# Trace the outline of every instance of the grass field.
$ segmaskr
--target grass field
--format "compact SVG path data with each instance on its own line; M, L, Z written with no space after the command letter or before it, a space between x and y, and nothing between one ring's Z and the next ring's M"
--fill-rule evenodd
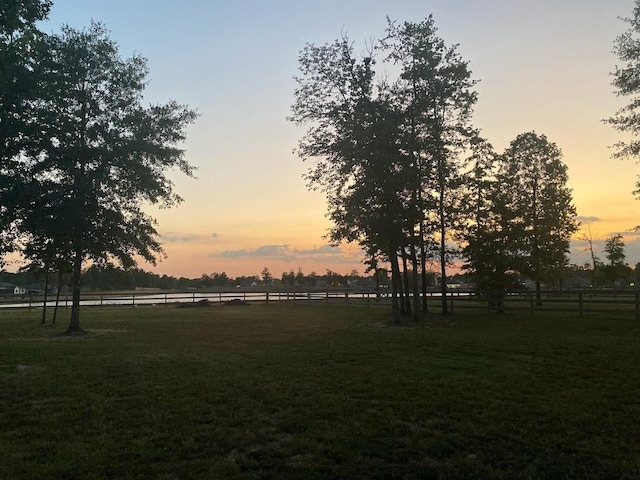
M67 325L40 327L39 312L0 312L0 479L183 479L202 478L367 479L371 478L510 479L640 479L640 324L631 318L558 315L535 316L462 311L447 317L434 315L423 323L391 327L386 309L269 304L233 307L84 310L82 322L91 334L70 338L60 335Z

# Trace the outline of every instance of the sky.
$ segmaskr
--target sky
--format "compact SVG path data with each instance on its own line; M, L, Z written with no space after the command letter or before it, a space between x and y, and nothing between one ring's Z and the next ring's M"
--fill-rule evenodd
M358 50L384 34L387 16L396 21L421 21L432 13L440 36L449 44L458 43L461 57L470 62L479 97L472 122L500 152L520 133L534 130L562 148L578 215L589 228L600 257L604 238L619 233L624 235L628 263L640 262L640 235L629 231L640 222L639 205L632 194L640 164L611 159L611 146L623 137L602 121L626 103L614 93L611 74L618 62L612 51L614 39L627 28L619 18L631 15L634 0L377 0L180 0L55 0L49 20L40 27L47 32L57 32L62 24L81 29L94 20L104 23L125 58L136 52L147 58L150 73L144 101L163 104L171 98L198 110L200 117L187 131L186 159L197 168L197 180L172 172L175 190L185 201L171 210L148 210L155 218L167 256L154 267L142 262L141 267L161 274L190 277L224 271L231 277L259 274L266 266L275 277L290 269L323 274L327 268L345 274L354 269L363 274L362 255L356 246L329 247L325 238L329 226L323 194L309 191L302 176L308 167L293 151L305 130L286 120L293 102L299 52L306 43L321 44L332 41L346 32ZM571 263L582 264L590 260L583 241L572 243Z

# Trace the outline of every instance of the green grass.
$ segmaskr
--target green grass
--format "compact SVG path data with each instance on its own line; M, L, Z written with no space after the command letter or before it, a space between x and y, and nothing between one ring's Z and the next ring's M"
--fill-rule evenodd
M498 316L464 310L447 317L433 316L425 323L391 327L386 309L269 304L235 308L218 306L200 309L150 308L83 311L83 327L96 332L78 339L60 336L66 325L41 327L38 312L0 312L0 478L68 479L315 478L562 479L640 479L640 323L616 316L579 318L564 314Z

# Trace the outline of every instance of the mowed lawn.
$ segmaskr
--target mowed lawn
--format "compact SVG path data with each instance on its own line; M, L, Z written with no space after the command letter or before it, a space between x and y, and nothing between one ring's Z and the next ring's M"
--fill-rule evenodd
M640 325L630 317L586 318L559 314L531 317L526 314L490 315L484 312L461 312L445 317L435 314L421 324L390 325L388 309L271 304L242 307L217 306L187 309L157 307L82 311L83 327L93 332L77 339L62 336L68 314L64 310L57 327L39 326L39 312L0 312L0 478L67 479L268 479L423 479L640 479Z

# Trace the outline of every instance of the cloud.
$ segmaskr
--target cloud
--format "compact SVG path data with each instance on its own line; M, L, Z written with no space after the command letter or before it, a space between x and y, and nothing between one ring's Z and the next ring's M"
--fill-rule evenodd
M296 249L287 244L275 244L262 246L252 249L246 249L228 250L213 254L212 257L235 258L276 258L288 261L302 261L312 259L320 260L333 263L352 263L354 259L361 252L346 253L342 248L325 245L310 249Z
M340 254L336 254L332 255L324 255L320 257L323 262L337 264L353 264L355 259L357 261L361 260L361 257L357 257Z
M266 245L253 249L226 250L216 255L217 256L228 258L257 257L268 257L291 258L292 254L288 245L284 244L280 245Z
M334 247L330 245L325 245L313 249L303 250L295 250L296 253L300 255L324 255L328 254L331 255L335 255L336 253L342 251L338 247Z
M633 267L640 262L640 239L635 238L630 241L626 242L625 248L626 262Z
M625 238L629 238L640 237L640 231L634 230L629 230L631 231L617 232L613 232L608 235L608 237L609 237L620 234L621 235Z
M199 239L198 235L192 234L185 234L173 232L167 232L165 233L161 233L160 235L162 242L167 243L194 243Z
M579 222L584 223L593 223L601 221L601 218L593 216L578 216L577 219Z
M213 233L209 235L203 234L182 233L178 232L164 232L166 233L160 233L161 242L165 243L178 244L182 243L182 244L186 243L190 244L197 243L210 243L221 236L217 233Z

